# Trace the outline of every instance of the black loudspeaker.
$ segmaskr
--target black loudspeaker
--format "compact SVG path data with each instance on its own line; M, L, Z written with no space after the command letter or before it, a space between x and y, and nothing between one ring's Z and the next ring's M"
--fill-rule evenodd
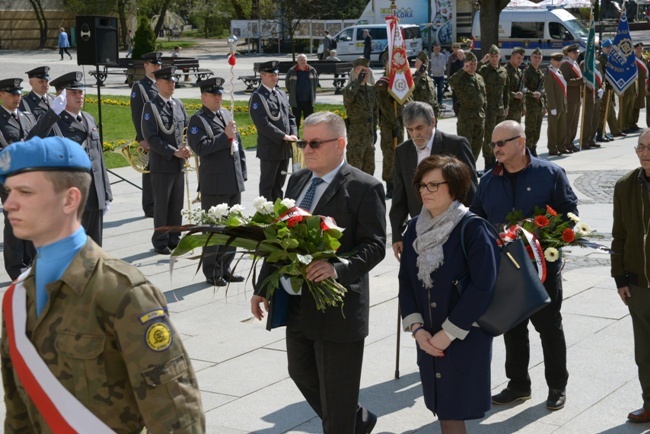
M95 16L76 16L77 65L102 65L117 66L119 54L117 18L113 17Z

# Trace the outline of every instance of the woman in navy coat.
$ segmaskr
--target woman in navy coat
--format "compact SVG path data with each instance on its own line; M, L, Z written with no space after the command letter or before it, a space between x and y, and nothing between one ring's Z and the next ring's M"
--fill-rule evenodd
M466 260L461 245L461 225L472 214L461 204L470 186L469 168L454 157L435 155L426 158L419 164L412 183L420 195L423 205L420 215L411 221L404 236L404 246L399 274L399 298L405 331L410 331L417 342L417 358L426 405L440 420L442 433L466 433L465 420L482 418L491 405L490 386L490 370L492 337L473 324L486 309L491 300L499 263L498 248L483 221L471 218L465 228ZM470 282L460 297L452 282L466 272L470 273Z

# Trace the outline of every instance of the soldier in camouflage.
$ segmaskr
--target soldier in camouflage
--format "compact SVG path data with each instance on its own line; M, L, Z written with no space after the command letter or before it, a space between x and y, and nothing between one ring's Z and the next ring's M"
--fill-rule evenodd
M467 52L465 58L465 62L463 68L450 77L449 84L453 89L457 97L458 102L457 127L457 134L466 138L469 142L475 161L480 154L483 141L486 112L486 87L482 77L476 73L477 65L477 57L471 52Z
M481 61L482 65L478 70L478 74L482 76L485 84L486 92L486 100L487 104L484 131L484 136L482 149L485 162L485 171L487 171L495 165L496 161L489 145L492 138L492 133L496 125L505 120L508 114L509 100L510 102L508 73L505 68L499 65L500 55L500 50L496 45L492 45L487 53Z
M18 219L14 227L17 236L33 241L38 251L34 267L24 273L5 293L0 352L6 411L4 433L45 433L62 432L61 420L84 429L75 428L75 432L141 433L145 427L152 433L203 434L205 429L200 393L192 366L179 334L170 321L164 294L150 283L135 267L109 256L85 234L80 221L91 180L89 158L78 144L66 138L51 137L14 144L0 153L0 180L8 189L9 195L4 205L10 216ZM57 407L60 418L52 420L52 406L34 389L34 385L42 387L47 397L71 405ZM14 318L23 317L23 333L13 332L18 323ZM64 387L55 395L49 390L50 384ZM34 363L44 363L48 369L40 371ZM32 198L20 193L30 190ZM35 350L30 354L26 352L26 347ZM76 406L74 411L65 410Z
M543 118L546 112L546 96L544 90L544 74L540 68L543 56L541 49L537 48L531 54L530 58L531 62L526 69L523 75L525 98L525 106L526 110L525 121L526 146L530 151L533 156L537 157L536 147L540 136Z
M428 72L429 59L427 55L424 51L420 51L417 56L415 63L416 72L413 77L414 83L414 87L412 95L413 101L419 101L428 103L432 106L437 119L439 116L440 108L438 103L436 86L434 81L429 77Z
M507 120L513 120L520 124L522 117L525 113L524 96L525 88L523 78L523 73L520 67L524 59L525 51L523 47L514 47L509 62L505 67L508 74L509 84L509 103Z
M348 130L347 163L373 176L375 168L374 145L376 140L377 110L377 102L375 88L367 82L371 76L368 66L370 61L362 57L353 61L353 73L356 79L350 81L348 85L343 89L343 100L347 115Z

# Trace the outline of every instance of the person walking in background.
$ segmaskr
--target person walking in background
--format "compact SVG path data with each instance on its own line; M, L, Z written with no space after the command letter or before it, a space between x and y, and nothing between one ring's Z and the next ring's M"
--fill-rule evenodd
M64 51L69 57L72 61L72 57L68 50L70 44L69 39L64 27L60 27L59 32L58 39L58 43L60 58L61 61L64 60L64 55L63 57Z
M435 43L429 64L430 72L432 78L435 84L437 91L437 100L439 108L441 109L443 104L444 82L447 65L447 58L441 51L441 47L439 43Z
M364 29L363 32L364 47L363 52L363 57L369 60L370 60L372 49L372 37L371 37L368 29Z
M578 215L578 200L563 169L553 163L531 156L526 147L526 139L522 126L514 121L508 120L497 125L493 132L490 146L493 150L497 163L493 170L483 175L470 209L474 213L486 219L497 228L508 223L508 215L514 211L521 212L524 218L532 218L536 208L550 207L558 213L566 217L569 212ZM566 354L566 342L562 322L561 308L563 300L562 275L563 262L561 254L555 262L547 261L546 278L544 285L551 299L551 303L504 334L506 353L505 371L509 381L505 389L492 397L492 404L503 405L531 398L531 381L528 371L530 359L530 347L528 325L530 321L540 336L543 352L545 375L548 391L546 406L551 411L562 409L565 405L568 376Z
M399 301L404 331L410 332L417 343L418 363L425 404L439 419L442 434L466 433L465 420L482 418L490 408L492 336L473 324L487 308L492 298L499 265L499 248L485 222L472 216L463 202L470 188L471 175L469 167L452 156L436 155L425 158L417 168L412 185L419 193L423 205L421 213L411 221L404 236L404 247L399 270ZM460 296L453 281L468 272L471 281Z
M644 260L650 253L650 241L647 236L650 225L650 128L641 132L635 150L640 162L640 167L630 172L617 181L614 188L611 269L611 275L615 280L618 294L629 310L633 328L635 357L642 394L643 405L640 409L630 412L627 417L633 423L650 423L650 262Z
M319 84L317 70L309 65L305 54L299 54L296 59L298 63L290 68L287 72L285 80L285 87L286 87L292 112L295 117L297 130L300 130L301 119L306 118L314 112L314 106L316 99L316 94Z
M129 29L127 33L126 39L127 49L127 53L125 57L128 58L132 55L134 44L133 34L131 29Z
M332 45L332 38L330 35L329 31L325 30L322 44L323 42L323 53L322 51L320 60L326 60L330 55L331 49L333 48Z

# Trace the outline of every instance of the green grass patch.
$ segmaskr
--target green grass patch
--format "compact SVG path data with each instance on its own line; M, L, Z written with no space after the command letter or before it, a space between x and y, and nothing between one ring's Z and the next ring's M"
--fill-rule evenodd
M164 40L161 38L157 40L157 45L160 50L173 50L175 46L179 46L183 49L191 48L197 45L197 42L193 41L183 40ZM181 54L182 56L182 49Z
M108 168L124 167L128 164L122 155L112 151L121 146L134 141L135 137L135 130L132 122L130 104L130 97L123 96L102 95L102 120L105 160ZM257 132L248 114L248 101L237 101L235 105L235 119L242 138L243 145L246 149L256 147ZM96 95L87 95L84 110L90 113L99 122L97 99ZM182 99L189 117L202 107L199 98ZM344 117L345 111L343 105L316 104L315 111L332 111ZM230 109L230 103L226 102L225 108Z

